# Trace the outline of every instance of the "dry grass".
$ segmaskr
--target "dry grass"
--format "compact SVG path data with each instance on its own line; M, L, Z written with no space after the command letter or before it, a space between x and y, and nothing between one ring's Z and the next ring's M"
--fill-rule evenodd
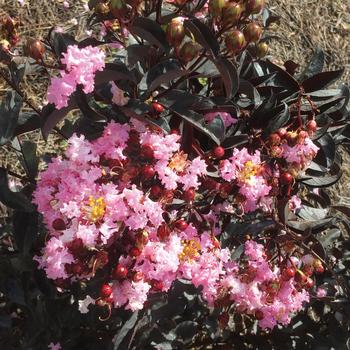
M344 82L350 83L350 0L267 0L269 8L281 16L279 23L272 26L272 34L279 36L271 44L271 54L282 61L290 59L303 66L316 46L320 46L326 54L327 68L331 69L345 67L346 71L343 77ZM0 12L17 13L22 21L21 34L24 38L29 36L43 38L51 26L61 26L80 35L84 17L81 16L83 4L87 1L79 0L70 1L72 7L68 11L64 9L62 4L63 0L26 0L27 5L20 7L17 0L0 0ZM42 76L29 76L24 83L32 102L36 105L41 105L44 95L47 78ZM343 180L334 187L333 192L335 199L350 203L350 188L347 184L350 174L348 167L350 163L350 157L344 153L345 163ZM0 164L20 169L12 153L1 150ZM38 150L41 154L54 146L57 139L51 137L48 145L44 143L39 133L35 133L32 137L37 141L39 146ZM4 83L0 81L0 97L6 90ZM71 23L73 18L77 19L77 24Z

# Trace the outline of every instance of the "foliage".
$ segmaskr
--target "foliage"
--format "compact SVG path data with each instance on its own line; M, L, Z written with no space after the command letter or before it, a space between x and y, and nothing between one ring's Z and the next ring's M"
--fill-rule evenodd
M11 88L0 106L0 145L9 145L15 150L27 176L17 178L18 186L13 186L8 177L16 178L16 173L0 168L0 200L9 210L9 218L1 228L2 243L1 250L0 295L4 304L0 312L0 343L3 348L46 349L49 343L60 342L63 349L139 349L226 348L236 348L345 349L349 346L350 309L348 301L350 288L349 257L350 209L333 203L325 190L341 178L340 144L349 144L350 135L348 106L350 95L349 86L332 87L343 71L323 72L324 56L317 48L308 66L300 74L295 71L296 63L288 61L283 68L261 55L262 45L270 39L265 36L238 46L232 37L237 30L244 32L246 40L256 32L246 32L249 24L257 22L265 28L278 17L265 8L259 16L248 9L252 1L244 1L245 9L237 20L227 19L227 10L215 11L221 1L210 1L210 11L206 10L207 1L164 3L160 1L120 1L107 2L89 1L90 9L94 11L88 24L96 32L102 25L107 33L101 38L96 35L78 40L69 35L52 30L44 42L30 40L26 47L27 62L19 63L11 55L10 43L2 46L1 59L4 65L0 72ZM233 260L240 261L247 237L270 247L268 252L283 262L289 259L284 245L289 244L301 256L310 254L321 262L326 272L314 277L316 285L327 290L327 295L317 299L315 287L311 293L311 302L286 326L277 326L269 332L257 328L254 315L237 312L233 304L207 306L202 294L203 285L196 287L186 279L176 279L167 293L157 292L150 294L144 308L133 312L119 308L110 308L107 303L90 306L87 314L80 314L78 304L88 294L97 299L101 284L105 282L111 265L102 266L91 279L82 278L67 286L66 281L48 279L44 271L39 269L32 257L41 255L48 238L47 221L32 204L37 185L39 161L35 141L23 141L23 134L39 129L46 139L52 131L66 139L76 133L93 142L99 139L109 122L130 123L130 117L143 122L154 132L181 133L181 150L188 154L191 160L199 156L207 161L209 178L220 187L212 198L201 188L195 191L206 199L195 200L197 215L206 215L214 204L230 201L235 210L220 216L218 240L221 248L229 248ZM34 107L32 113L22 111L22 104L30 104L21 90L21 82L32 66L58 68L68 73L61 57L74 44L81 50L92 47L104 49L108 58L104 68L95 70L93 90L86 92L85 86L77 84L65 106L59 109L51 102L41 109ZM224 194L223 187L222 164L218 158L228 159L234 150L260 150L266 165L278 168L279 174L271 177L269 185L274 192L272 213L263 209L239 211L237 184ZM317 155L297 167L278 155L283 144L294 147L302 130L319 149ZM169 212L183 204L184 190L169 203ZM294 211L290 199L297 194L302 200L301 208ZM110 84L117 90L125 92L117 104ZM218 145L224 148L225 157L215 157ZM224 119L227 114L238 121L227 126ZM74 121L66 116L73 110L80 116ZM171 34L170 25L184 34ZM181 16L186 17L180 24L172 20ZM277 134L286 143L272 141ZM286 173L292 177L292 182L283 178ZM109 308L111 313L106 321L100 321L107 315ZM223 315L230 315L226 323ZM188 219L193 220L191 210ZM215 115L208 121L211 112Z

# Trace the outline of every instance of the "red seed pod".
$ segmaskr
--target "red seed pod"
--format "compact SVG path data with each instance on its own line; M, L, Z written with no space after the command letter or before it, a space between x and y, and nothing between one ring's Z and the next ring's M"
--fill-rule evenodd
M142 175L145 179L149 179L153 178L156 173L156 172L153 166L149 165L145 165L142 170Z
M237 3L227 2L222 12L223 16L223 20L224 26L230 26L238 22L240 18L243 11L241 4Z
M163 283L162 281L154 280L152 282L152 288L156 291L161 291L164 287Z
M59 218L55 219L52 223L52 228L57 231L62 231L66 229L66 225L63 219Z
M289 185L292 184L292 183L294 179L292 175L290 173L286 172L281 174L280 179L281 183L285 185Z
M160 240L166 240L169 236L171 232L171 231L168 225L167 224L163 224L157 228L157 234Z
M157 199L161 196L163 191L161 187L158 185L153 185L150 190L150 196L155 199Z
M114 269L112 273L112 278L117 280L121 279L125 279L127 277L128 273L128 269L124 266L120 264L118 264Z
M264 6L264 0L248 0L245 5L245 10L250 14L256 14L260 13Z
M46 49L45 48L44 44L39 40L35 39L28 39L25 45L24 50L25 54L30 57L36 60L36 61L40 61L42 59Z
M185 36L185 29L183 24L183 20L180 18L173 18L169 24L168 24L166 32L167 39L170 45L177 47L181 44Z
M153 110L157 113L160 114L164 111L164 107L160 104L156 102L153 102L152 105Z
M137 282L135 283L139 282L144 279L144 274L142 272L138 271L139 272L135 272L133 275L133 282Z
M154 148L153 146L148 144L143 144L141 148L141 153L142 157L146 158L147 159L153 159L154 157Z
M132 247L134 248L131 248L129 253L130 255L131 256L136 258L137 257L141 255L141 250L136 247Z
M201 47L198 43L190 41L184 43L179 52L179 55L180 59L186 63L190 62L198 56L202 48Z
M181 231L183 231L187 229L188 225L188 223L182 218L180 219L179 220L175 222L175 227Z
M282 274L282 278L284 281L288 281L289 280L295 276L296 272L295 268L291 267L289 267L285 269Z
M315 120L311 120L307 123L306 128L307 126L307 131L311 134L315 132L317 129L317 124Z
M241 31L237 30L235 30L228 33L225 38L225 43L227 48L232 54L236 54L240 52L246 45L246 40L244 35Z
M112 295L113 290L112 292L112 287L110 285L106 284L105 284L101 286L100 293L101 298L107 298Z
M247 25L244 30L244 34L245 38L248 42L257 42L259 41L262 34L262 29L259 24L255 23L256 22L252 22L248 24Z
M223 147L219 146L218 146L214 148L213 152L213 156L217 159L222 159L220 158L224 157L225 153L225 149Z
M195 195L196 193L194 189L191 188L183 192L183 198L186 202L190 202L194 200L195 199Z

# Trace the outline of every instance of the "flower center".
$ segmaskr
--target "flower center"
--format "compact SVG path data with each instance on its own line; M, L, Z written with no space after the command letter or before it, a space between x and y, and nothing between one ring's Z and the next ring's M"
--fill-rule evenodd
M251 161L247 161L244 165L243 169L240 171L238 177L240 181L245 182L249 182L253 176L257 174L259 169L259 166L255 164Z
M196 258L200 256L199 252L201 249L200 243L198 241L194 240L182 240L183 251L179 254L179 258L181 262L187 261L191 262L191 261Z
M90 195L88 205L86 209L87 217L88 215L89 220L94 222L98 221L102 219L105 213L106 209L106 205L103 197L95 198L91 196Z
M177 172L183 172L187 166L188 165L187 156L186 154L181 151L181 152L176 153L171 159L168 165L170 169L174 170Z

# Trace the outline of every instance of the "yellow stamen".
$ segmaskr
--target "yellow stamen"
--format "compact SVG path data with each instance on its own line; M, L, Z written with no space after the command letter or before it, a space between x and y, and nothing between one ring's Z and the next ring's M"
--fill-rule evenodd
M177 171L175 172L180 172L184 171L188 164L187 157L187 155L183 152L182 151L175 154L170 161L168 165L170 169Z
M253 176L257 174L259 170L260 166L255 164L251 161L247 161L244 165L243 169L240 172L238 176L239 180L245 182L249 182Z
M182 242L183 250L179 255L179 259L182 261L187 261L191 262L192 260L196 258L200 255L199 252L201 249L200 243L198 241L194 240L183 240Z
M89 199L88 207L86 208L86 212L89 220L94 222L98 221L102 219L105 213L106 209L106 205L103 197L100 197L96 199L92 196L90 196Z

